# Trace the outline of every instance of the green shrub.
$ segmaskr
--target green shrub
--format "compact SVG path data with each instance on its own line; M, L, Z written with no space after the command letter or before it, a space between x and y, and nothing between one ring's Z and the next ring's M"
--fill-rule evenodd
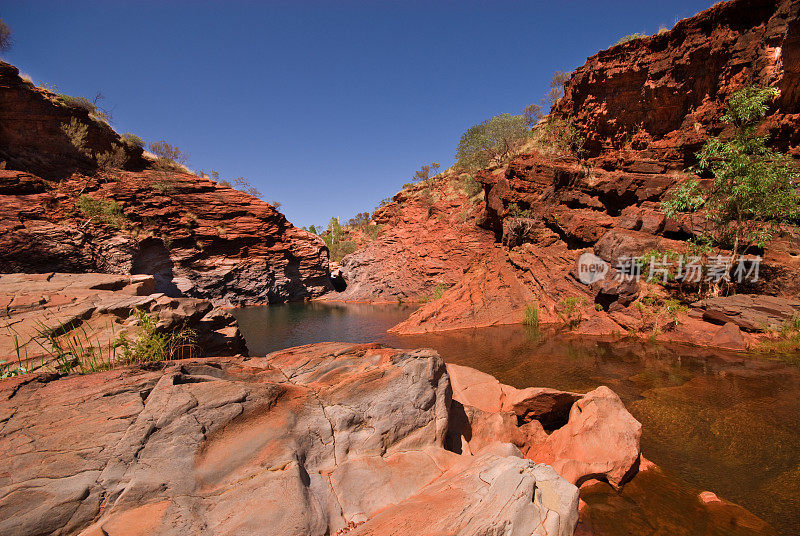
M513 156L522 146L528 138L530 133L526 127L525 117L521 115L513 116L509 114L501 114L472 127L463 134L457 148L456 158L460 167L470 170L482 169L494 164L501 165Z
M534 212L531 208L524 209L517 203L510 203L506 210L506 216L514 218L531 218L534 216Z
M531 136L536 143L539 149L544 152L551 152L559 154L574 154L579 157L582 157L584 152L585 138L581 132L576 127L572 118L563 119L549 116L543 121L539 123L532 132Z
M523 117L525 118L525 122L526 126L530 127L534 127L544 118L543 109L543 105L534 104L530 104L523 109Z
M371 215L367 212L362 212L358 213L352 218L348 220L347 225L351 227L365 227L370 224L371 219Z
M571 330L576 328L583 320L581 308L587 300L581 296L571 296L561 300L556 308L556 313L567 328Z
M86 145L86 139L88 131L88 127L76 118L72 117L69 123L61 123L61 131L66 135L72 146L79 152L85 156L92 156Z
M560 99L564 96L564 87L566 83L571 77L571 73L560 71L554 72L550 82L550 89L546 96L546 101L544 101L552 107L556 105Z
M475 179L473 175L467 174L461 178L460 183L460 187L467 197L471 198L483 192L483 185Z
M653 249L646 252L635 260L640 274L645 277L648 282L663 283L665 273L667 281L674 281L676 277L677 266L680 256L678 252L670 249L664 250ZM654 269L652 275L650 272L651 264ZM656 271L661 267L666 271ZM669 266L660 266L666 262Z
M102 153L95 153L95 158L99 169L106 172L115 169L122 169L127 161L127 154L121 146L114 144L110 151Z
M341 242L338 249L337 254L338 260L340 260L345 256L355 252L358 248L358 245L354 241L350 241L346 240Z
M153 189L163 194L170 194L174 192L176 188L176 183L171 180L156 180L150 183L150 185Z
M437 175L440 165L439 163L434 162L429 165L424 165L418 170L417 170L412 178L412 183L424 182Z
M155 165L159 169L167 171L178 170L188 162L188 154L182 152L179 148L162 140L160 141L149 143L149 152L156 156L157 160Z
M86 112L89 114L94 114L97 110L97 106L88 99L84 97L76 97L60 93L59 98L61 102L70 107L77 108Z
M118 347L122 349L122 362L126 365L165 360L195 357L199 353L196 343L196 333L186 326L170 333L158 333L157 328L157 318L141 310L137 310L135 314L139 331L134 341L128 341L126 337L121 336L117 341Z
M525 309L522 324L533 327L538 327L540 320L540 314L539 307L537 303L532 303L527 305Z
M439 300L443 295L449 287L447 284L441 283L436 285L433 289L430 294L422 295L418 298L420 303L427 303L433 301Z
M376 240L378 236L385 226L385 224L377 224L375 225L369 225L364 228L365 233L372 241Z
M703 235L707 240L722 246L729 246L735 255L746 251L754 245L763 247L783 225L796 221L800 214L800 192L798 188L800 173L792 158L767 147L767 137L758 135L758 129L764 118L771 100L780 94L773 88L746 87L733 93L728 101L723 121L734 126L733 136L726 138L716 137L709 139L697 155L700 164L690 170L699 174L709 174L714 180L710 187L696 179L685 182L670 194L662 206L667 216L672 217L679 213L701 213L706 225Z
M93 220L97 220L101 222L116 228L121 228L126 225L129 221L123 212L122 207L113 200L97 199L91 197L87 195L82 195L79 199L76 206L85 216Z
M354 241L343 240L344 234L344 230L337 218L333 217L329 222L328 229L322 236L323 240L328 248L330 261L340 262L344 256L351 254L357 250L357 245Z
M109 111L101 109L97 106L97 101L102 100L104 96L99 92L95 97L94 101L84 97L76 97L64 94L59 94L58 97L62 104L72 108L76 108L85 111L91 118L101 120L107 123L111 122L111 115Z
M143 139L137 135L133 133L124 133L120 135L122 139L128 146L135 147L144 148L145 144Z
M67 373L77 372L82 374L104 370L108 370L121 366L150 362L197 357L199 352L194 331L185 326L169 333L158 332L157 319L145 311L137 310L134 315L138 329L134 339L129 339L124 333L116 338L113 337L113 324L109 327L112 336L106 345L102 345L83 326L72 330L67 326L49 327L40 322L34 341L45 351L42 365L49 364L56 372Z
M662 307L663 311L672 321L676 320L678 315L684 313L688 312L688 307L682 304L678 299L670 298L663 301Z
M638 32L633 34L627 35L619 39L617 43L615 43L615 46L618 45L637 39L648 37L648 35L647 34L639 33Z

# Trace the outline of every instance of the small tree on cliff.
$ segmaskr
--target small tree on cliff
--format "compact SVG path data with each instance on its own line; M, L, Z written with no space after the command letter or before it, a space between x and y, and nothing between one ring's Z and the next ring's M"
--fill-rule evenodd
M513 116L509 114L501 114L472 127L463 134L459 143L456 156L459 165L467 169L481 169L493 164L501 164L511 157L524 143L531 133L526 127L525 117L521 115Z
M429 165L424 165L418 170L417 170L412 178L412 183L424 182L437 175L441 164L434 162Z
M13 44L12 32L9 26L0 18L0 52L4 52L9 51Z
M565 84L571 78L571 73L560 71L555 71L550 83L550 89L547 94L546 98L551 107L556 105L560 99L565 95Z
M178 169L185 165L188 161L188 154L184 153L177 147L170 144L163 140L155 142L151 142L148 147L150 152L157 157L155 164L157 168L165 171Z
M800 176L792 158L766 147L767 136L759 136L757 131L765 116L770 101L779 94L775 88L747 87L736 92L730 97L722 120L735 128L731 137L716 137L709 139L698 154L699 163L692 171L712 178L710 185L697 180L686 181L676 189L662 206L669 217L681 212L702 214L707 224L706 236L721 246L730 246L734 255L745 252L754 245L765 246L782 224L796 219L800 214L798 184Z

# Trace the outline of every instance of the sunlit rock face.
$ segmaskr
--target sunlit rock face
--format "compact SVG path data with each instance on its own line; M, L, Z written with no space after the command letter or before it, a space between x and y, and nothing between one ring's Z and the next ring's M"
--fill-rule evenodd
M588 146L595 155L628 145L676 169L682 169L709 135L714 135L723 127L719 120L726 100L735 90L747 85L780 87L782 96L770 112L770 129L782 144L798 146L800 134L782 126L796 121L800 103L798 91L798 37L800 5L794 0L735 0L721 3L697 15L680 21L670 30L646 38L633 40L597 53L575 71L566 85L565 96L554 109L559 116L572 118L587 137Z

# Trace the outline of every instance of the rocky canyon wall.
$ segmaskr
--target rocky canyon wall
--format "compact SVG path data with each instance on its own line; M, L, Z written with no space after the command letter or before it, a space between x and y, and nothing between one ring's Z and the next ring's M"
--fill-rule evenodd
M13 66L0 62L0 161L5 169L0 169L0 272L97 272L154 275L156 290L170 295L209 299L220 305L282 302L318 297L331 289L327 249L316 235L297 229L269 204L244 193L188 173L150 169L140 149L126 144L106 123L90 118L86 111L63 104L56 95L22 80ZM60 126L76 118L87 127L86 145L91 152L105 152L117 147L126 150L125 169L98 171L95 162L73 148Z
M713 306L730 312L720 317L704 302L695 302L677 319L667 319L659 305L670 298L670 292L657 284L616 280L612 269L603 280L586 285L577 276L578 258L590 252L613 267L620 258L640 256L651 251L688 252L687 239L698 236L698 222L687 218L666 218L659 205L670 189L690 176L685 170L696 161L694 155L709 137L723 132L722 115L726 99L738 88L753 84L778 86L783 92L769 110L764 132L773 146L797 153L798 141L797 56L800 1L736 0L719 4L659 34L617 45L590 57L566 82L565 95L551 111L551 117L570 119L587 140L588 155L580 159L555 147L530 145L507 165L479 171L475 177L484 187L484 198L475 216L479 226L493 232L495 243L463 263L464 275L439 298L424 305L410 319L393 329L402 334L521 322L526 307L537 307L541 323L563 323L565 302L577 303L578 334L626 335L632 332L651 333L670 340L742 349L753 343L753 326L736 297ZM798 231L790 226L764 250L760 279L740 291L785 300L764 308L763 325L779 325L792 317L800 272ZM407 235L431 233L410 220L397 223ZM373 264L383 264L386 258L375 257Z

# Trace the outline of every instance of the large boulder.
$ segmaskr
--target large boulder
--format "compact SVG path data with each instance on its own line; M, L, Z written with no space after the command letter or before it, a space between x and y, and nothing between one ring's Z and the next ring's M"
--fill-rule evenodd
M569 536L577 521L578 490L550 468L518 457L520 452L509 446L494 446L476 456L459 455L443 448L449 422L450 382L443 361L431 350L403 351L368 345L326 343L291 349L248 360L227 358L199 359L111 371L85 376L26 376L0 381L0 452L6 469L0 476L0 533L12 536L58 535L106 536L210 534L219 535L266 534L321 536L350 531L354 534L385 534L403 527L407 533L448 534L529 534Z
M544 463L550 463L566 479L578 485L591 478L601 478L617 489L636 474L640 459L641 424L628 412L617 395L607 387L601 386L587 394L573 404L567 424L551 433L543 447L534 447L525 455Z
M494 441L502 441L515 444L527 458L537 462L550 464L567 480L578 485L591 478L603 479L618 489L638 471L640 455L641 424L629 413L617 395L607 387L602 386L584 395L548 389L530 388L521 390L502 384L492 376L464 366L448 364L447 368L453 387L453 405L451 409L451 423L448 441L456 449L474 453Z

